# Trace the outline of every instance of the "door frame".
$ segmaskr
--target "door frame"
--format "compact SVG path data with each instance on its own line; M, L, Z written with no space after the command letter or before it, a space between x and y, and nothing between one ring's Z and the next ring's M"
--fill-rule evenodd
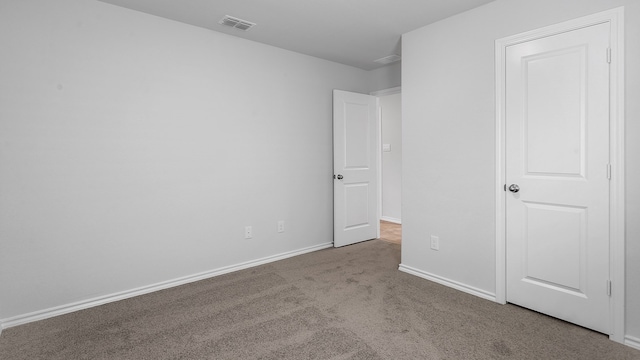
M376 97L376 102L378 137L378 143L377 147L379 155L378 158L378 171L377 175L378 185L378 201L377 205L378 225L378 232L377 237L380 238L380 220L382 220L382 147L382 123L381 110L379 98L384 96L398 94L402 93L400 86L390 88L371 92L368 94Z
M509 46L602 23L610 23L611 58L610 71L610 162L611 166L610 195L610 277L612 284L610 308L611 330L610 339L620 343L625 343L625 225L624 118L624 6L531 31L495 40L495 96L496 162L495 207L496 229L495 249L496 253L496 269L495 298L497 303L506 304L506 193L503 188L506 184L505 151L506 136L505 132L506 118L505 108L506 104L506 85L505 81L506 61L506 48Z

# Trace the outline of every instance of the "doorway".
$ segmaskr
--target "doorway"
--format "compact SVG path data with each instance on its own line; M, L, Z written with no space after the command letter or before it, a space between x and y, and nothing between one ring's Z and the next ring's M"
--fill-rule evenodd
M380 239L395 243L400 244L402 236L401 206L402 138L401 93L399 88L395 88L378 95L378 108L380 127L381 160L380 183L381 190L380 194Z
M611 339L620 342L624 340L624 197L622 61L623 9L619 8L496 41L496 149L497 159L496 226L496 300L501 303L511 302L609 334Z

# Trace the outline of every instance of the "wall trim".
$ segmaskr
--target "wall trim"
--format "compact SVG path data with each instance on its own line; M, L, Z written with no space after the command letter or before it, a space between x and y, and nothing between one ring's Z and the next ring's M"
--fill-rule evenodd
M241 270L277 261L296 256L332 247L334 243L330 242L283 253L216 269L191 275L115 293L90 299L67 304L16 316L9 318L0 320L0 335L3 329L4 329L69 313L129 298L206 279Z
M610 278L613 284L610 305L611 330L610 339L625 344L625 225L624 120L624 6L612 9L587 16L504 38L495 41L495 76L496 146L495 150L496 158L495 211L496 227L496 301L502 304L506 304L506 212L505 205L506 195L502 188L506 182L504 141L505 137L505 68L506 47L524 42L598 24L607 23L611 25L610 36L612 55L610 70L610 159L613 171L610 186Z
M382 112L380 104L380 97L372 94L369 95L376 97L376 116L377 138L376 137L377 145L376 144L377 154L376 158L377 166L376 179L377 183L376 187L377 195L377 203L376 207L377 217L377 238L380 238L381 232L380 225L380 221L382 218L382 199L383 195L382 190L382 122ZM380 91L386 91L385 89Z
M472 286L436 275L402 264L399 265L399 271L401 271L428 280L444 285L469 294L491 301L496 302L495 294Z
M624 340L624 344L630 347L640 350L640 338L638 338L630 336L627 335Z
M380 220L397 224L402 224L401 219L393 218L394 217L381 216Z
M369 96L370 95L378 97L397 94L402 92L401 91L401 86L397 86L399 87L396 87L370 92Z

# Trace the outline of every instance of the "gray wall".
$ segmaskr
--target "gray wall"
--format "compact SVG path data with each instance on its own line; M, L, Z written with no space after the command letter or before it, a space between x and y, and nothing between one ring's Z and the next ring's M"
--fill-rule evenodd
M365 71L94 1L78 0L3 0L0 4L0 206L0 324L64 306L293 251L330 244L333 238L332 121L332 92L334 88L365 93L371 92L371 74ZM253 240L244 240L244 225L253 225ZM277 234L277 220L286 221L286 232Z
M401 86L401 62L397 62L392 64L370 71L370 84L369 86L372 92L374 91L383 90L391 88Z
M495 293L495 155L494 40L623 5L625 9L626 63L626 196L627 295L626 314L627 334L632 341L640 341L640 221L640 130L640 79L640 2L636 0L500 0L403 35L403 67L402 71L403 103L403 232L402 264L488 294ZM440 236L440 251L429 251L429 234Z

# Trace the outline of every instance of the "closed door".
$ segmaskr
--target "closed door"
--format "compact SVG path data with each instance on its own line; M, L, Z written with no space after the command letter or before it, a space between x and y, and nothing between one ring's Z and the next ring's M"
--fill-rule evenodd
M604 23L509 46L506 53L506 171L507 301L605 333L610 333L609 308L609 66L608 58L610 24Z
M338 247L376 238L378 233L377 198L377 145L376 98L370 95L334 90L334 121L333 125L334 137L334 246Z

